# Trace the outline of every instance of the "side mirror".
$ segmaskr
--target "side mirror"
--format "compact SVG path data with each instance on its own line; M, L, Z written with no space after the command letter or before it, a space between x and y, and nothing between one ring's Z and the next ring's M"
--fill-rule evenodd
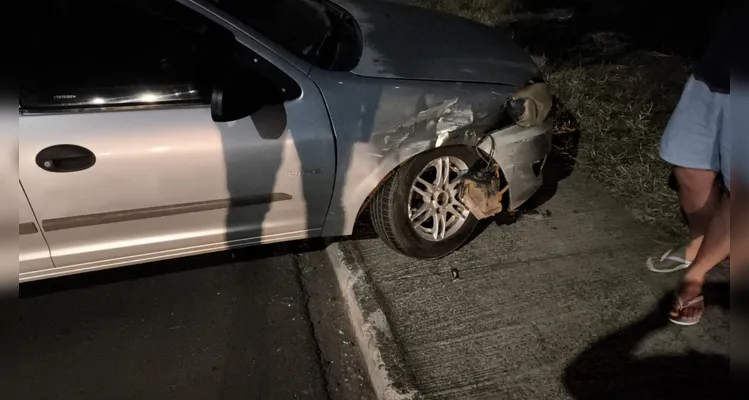
M238 69L233 69L220 78L214 85L211 98L211 111L212 119L216 122L226 122L241 119L249 116L261 109L265 104L270 104L269 97L273 97L268 90L269 84L261 79L249 76L253 71L248 71L243 74Z
M213 120L217 122L226 122L241 119L249 116L267 106L278 105L299 98L302 94L300 86L291 78L271 64L256 55L234 40L234 48L223 54L230 54L224 60L214 83L211 101L211 112Z

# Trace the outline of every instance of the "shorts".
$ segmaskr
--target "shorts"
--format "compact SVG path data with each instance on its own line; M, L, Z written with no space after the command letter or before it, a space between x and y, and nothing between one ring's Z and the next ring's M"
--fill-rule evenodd
M715 171L721 173L726 188L730 188L730 147L729 122L730 94L716 93L711 91L706 84L690 76L685 86L682 94L662 137L660 153L661 158L672 165L687 168Z

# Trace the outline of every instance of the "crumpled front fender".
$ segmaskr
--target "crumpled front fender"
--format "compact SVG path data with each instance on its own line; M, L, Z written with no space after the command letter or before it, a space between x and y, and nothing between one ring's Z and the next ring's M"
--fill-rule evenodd
M551 150L552 132L552 125L550 121L539 125L527 128L513 125L490 133L494 140L494 148L493 157L500 167L509 185L509 210L515 210L536 193L543 183L542 168L547 156ZM478 147L489 155L492 141L486 140Z

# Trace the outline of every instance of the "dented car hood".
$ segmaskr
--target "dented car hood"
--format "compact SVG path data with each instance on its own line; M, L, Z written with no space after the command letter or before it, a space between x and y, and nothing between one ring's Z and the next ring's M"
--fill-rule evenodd
M362 37L362 56L357 66L351 71L355 74L368 77L465 82L479 82L512 85L520 85L539 75L538 69L530 57L515 44L507 31L480 24L472 21L419 8L390 2L368 1L331 0L352 14L359 25Z

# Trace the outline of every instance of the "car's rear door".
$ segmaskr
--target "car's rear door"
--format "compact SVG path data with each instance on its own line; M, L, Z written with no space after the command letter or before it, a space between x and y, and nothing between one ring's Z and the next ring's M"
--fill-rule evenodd
M331 129L319 91L304 73L263 48L247 49L257 62L276 68L300 87L300 97L283 105L265 108L239 121L217 123L212 120L210 105L212 80L221 74L221 67L215 62L226 43L216 43L216 22L172 0L50 0L41 2L37 20L40 40L28 40L33 54L24 73L21 98L19 173L48 245L57 271L95 269L217 249L230 245L283 240L316 235L324 221L334 177L334 143ZM252 48L252 40L230 30L241 41Z

